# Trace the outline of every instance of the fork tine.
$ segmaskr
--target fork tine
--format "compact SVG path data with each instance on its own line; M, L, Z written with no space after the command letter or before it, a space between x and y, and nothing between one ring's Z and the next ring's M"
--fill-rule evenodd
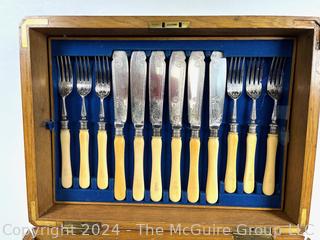
M243 80L243 78L245 70L245 57L244 57L242 58L241 59L241 63L242 61L241 67L240 78L238 83L241 84L242 84Z
M251 84L255 84L255 79L257 75L256 74L257 65L256 62L257 59L255 58L253 58L252 62L253 60L251 71L251 78L250 82Z
M261 85L262 83L263 76L264 64L264 59L262 58L260 62L259 71L258 84Z
M276 85L279 74L279 72L280 68L279 68L281 65L281 58L277 57L276 59L274 73L273 80L273 84Z
M87 81L87 68L85 58L86 57L82 57L82 63L83 67L82 65L83 75L83 81Z
M100 56L98 56L97 59L97 66L98 70L97 68L98 72L97 74L98 74L99 83L103 82L102 81L101 69L101 65Z
M97 56L94 56L94 73L96 81L96 83L99 83L98 73L97 62Z
M259 79L260 75L259 77L260 72L260 68L261 58L259 57L254 59L256 59L255 77L254 78L253 84L257 84L258 86L259 82Z
M88 76L87 77L90 84L92 83L92 82L91 67L89 57L85 58L87 59L87 64L88 70L87 68Z
M83 71L82 58L80 57L78 58L78 62L79 66L78 64L79 70L79 82L82 82L83 80Z
M274 84L277 85L280 80L280 76L282 63L282 58L280 57L276 58L278 59L275 76L274 80Z
M70 56L68 56L67 59L68 64L69 76L69 82L73 83L73 73L72 66L70 58Z
M250 58L249 61L247 73L246 80L246 85L247 87L250 83L251 70L252 64L252 58Z
M81 80L80 73L79 59L80 58L76 57L76 75L77 81L80 81Z
M102 70L103 72L102 83L104 83L105 85L106 81L106 77L107 79L106 74L105 62L105 58L103 55L102 60Z
M69 80L69 73L67 61L67 57L65 56L63 57L63 61L65 72L65 77L66 77L65 81L68 82L69 82L70 78Z
M62 81L61 78L61 69L59 60L59 56L56 57L57 62L58 74L58 81L61 82Z
M106 65L107 69L106 67L107 75L107 83L109 86L111 79L111 74L110 67L109 63L108 56L106 56Z
M267 82L268 85L272 84L273 68L274 70L275 57L273 57L272 60L269 72L268 79L268 84Z
M284 73L286 62L286 57L283 57L283 62L281 68L281 72L279 84L281 87L283 80Z
M231 80L233 72L232 67L234 59L235 58L231 57L229 65L228 75L227 79L227 83L230 84L231 84Z
M233 84L237 82L237 77L239 73L239 64L240 58L238 57L236 57L236 59L234 63L233 70L232 78L231 81Z
M62 81L66 81L65 76L65 70L63 61L63 57L61 56L60 56L61 70L61 77Z

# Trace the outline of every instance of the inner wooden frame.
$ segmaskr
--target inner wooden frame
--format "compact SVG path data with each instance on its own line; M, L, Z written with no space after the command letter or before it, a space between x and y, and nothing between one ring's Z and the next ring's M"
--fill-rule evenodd
M136 223L143 222L147 223L151 226L163 226L166 230L171 223L181 223L183 227L198 224L205 226L223 226L234 227L239 224L246 224L250 226L286 226L290 224L298 224L305 226L308 222L310 206L317 136L320 96L320 73L318 61L319 57L319 52L316 47L318 43L318 19L312 18L274 17L44 17L39 19L47 19L40 24L27 19L21 26L21 47L20 51L25 147L29 216L30 222L36 225L54 226L65 221L91 221L111 224L120 223L122 228L137 229ZM54 164L51 132L46 129L45 124L51 117L51 105L48 37L122 37L126 38L131 37L143 38L150 37L182 37L186 38L199 37L203 38L210 37L264 37L294 37L296 44L295 63L293 71L293 79L289 125L289 132L290 136L287 151L286 173L283 210L234 209L223 209L207 206L186 207L182 206L159 205L155 206L146 204L135 205L114 203L110 204L89 203L85 204L56 203L54 197ZM184 29L149 29L149 23L155 21L190 21L190 28Z

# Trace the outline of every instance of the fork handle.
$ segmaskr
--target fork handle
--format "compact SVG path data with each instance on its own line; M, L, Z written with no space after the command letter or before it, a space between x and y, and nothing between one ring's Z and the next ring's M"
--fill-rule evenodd
M144 173L143 169L144 149L144 140L142 136L136 136L134 140L134 167L133 188L133 199L136 201L142 201L144 197L144 193L145 189L144 184Z
M213 204L217 202L218 198L218 162L219 142L219 138L217 137L210 137L208 143L208 170L206 188L206 199L208 203Z
M125 199L126 195L126 189L125 168L125 163L124 159L125 149L125 140L123 136L119 135L120 136L115 136L114 142L115 160L115 169L114 190L114 196L116 200L121 201Z
M236 191L237 183L237 179L236 166L237 158L238 138L238 133L236 132L229 132L227 142L228 151L227 154L227 164L225 178L225 191L228 193L233 193Z
M161 200L162 196L162 190L161 169L161 156L162 142L161 137L157 136L153 136L151 144L152 144L152 168L151 179L150 190L151 200L155 202L157 202Z
M61 145L62 162L61 175L61 180L63 188L70 188L72 185L72 171L70 153L70 133L69 129L61 129L60 135Z
M80 167L79 180L79 184L80 188L86 189L87 188L90 186L90 179L89 160L89 131L86 129L81 129L79 133L80 149Z
M248 194L250 194L254 191L255 185L255 157L256 149L257 137L256 133L248 133L247 137L246 156L246 161L244 177L243 183L244 185L244 192Z
M272 133L268 134L267 143L267 153L265 170L263 182L263 193L268 196L269 196L273 195L275 188L275 174L276 156L278 141L278 134L270 134Z
M198 201L199 197L199 163L200 143L200 139L195 137L191 137L189 145L190 149L190 161L189 174L187 191L188 201L192 203L194 203Z
M106 189L108 186L108 178L107 159L107 132L104 130L99 130L97 135L98 147L98 164L97 181L97 185L99 189Z
M180 137L173 137L171 141L171 162L171 173L169 191L169 197L172 202L178 202L181 198L181 175L180 170L181 152L182 142Z

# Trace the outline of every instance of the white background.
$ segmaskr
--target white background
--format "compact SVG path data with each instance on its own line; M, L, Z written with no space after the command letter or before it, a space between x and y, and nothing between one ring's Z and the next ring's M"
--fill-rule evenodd
M300 1L294 0L287 1L271 0L254 0L238 1L226 0L222 1L206 0L163 0L159 1L127 0L117 0L111 1L99 0L0 0L0 115L0 185L0 239L22 239L21 228L28 226L25 175L22 118L19 66L19 34L18 27L23 17L39 15L280 15L320 16L320 0L311 0ZM310 239L319 239L320 233L320 222L319 211L320 197L319 193L320 171L320 163L317 161L310 223L314 225L310 231L319 233ZM11 234L14 226L16 235L3 235L3 226ZM317 153L319 159L319 147Z

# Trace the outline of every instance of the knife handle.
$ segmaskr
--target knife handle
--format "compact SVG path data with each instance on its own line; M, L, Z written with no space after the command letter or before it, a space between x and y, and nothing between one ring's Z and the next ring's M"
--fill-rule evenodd
M181 198L181 175L180 170L181 152L182 142L180 137L173 137L171 141L171 149L172 153L171 160L171 173L169 191L169 197L172 202L178 202Z
M228 137L228 143L227 148L228 146L227 159L227 163L225 179L225 191L229 193L233 193L236 191L237 183L237 178L236 167L237 157L238 137L238 133L236 132L229 132Z
M189 202L194 203L198 201L199 197L199 163L200 143L200 139L198 138L192 137L189 144L190 150L190 160L189 175L187 191L188 199Z
M124 137L120 135L121 136L115 136L114 142L115 160L115 169L114 190L114 196L116 200L121 201L125 199L126 195L126 189L125 168L125 163L124 159L125 149L125 141Z
M71 188L73 179L72 178L71 158L70 157L70 133L69 129L61 129L60 135L61 147L62 160L61 179L62 184L63 188Z
M145 189L144 182L144 172L143 168L144 150L144 140L142 136L136 136L134 140L134 166L133 187L133 199L136 201L142 201L144 198L144 193Z
M208 143L208 171L206 187L206 199L208 203L213 204L217 202L218 198L218 162L219 142L219 138L217 137L210 137Z
M90 186L90 179L89 160L89 131L86 129L81 129L79 133L80 151L80 165L79 180L79 184L80 188L86 189L87 188Z
M161 154L162 142L161 137L157 136L158 137L152 137L152 168L151 179L150 190L151 200L155 202L157 202L161 200L162 196L162 189L161 168Z
M108 186L108 178L107 159L107 132L104 130L98 130L97 140L98 142L98 166L97 181L97 185L99 189L106 189Z
M243 181L244 187L244 192L248 194L250 194L254 191L255 185L255 157L256 149L257 137L256 133L248 133L247 137L246 156L246 161L244 177Z
M268 196L269 196L273 195L275 188L275 174L276 156L278 141L278 134L270 134L272 133L268 134L267 143L267 151L266 164L263 182L263 193Z

